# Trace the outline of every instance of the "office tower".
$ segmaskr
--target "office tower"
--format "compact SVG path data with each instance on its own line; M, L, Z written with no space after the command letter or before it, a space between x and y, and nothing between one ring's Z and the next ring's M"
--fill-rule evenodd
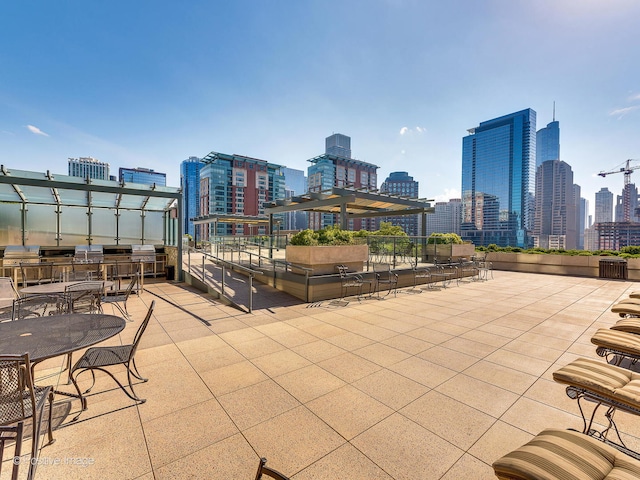
M207 240L216 235L249 235L270 233L264 223L267 219L264 209L264 203L285 199L285 178L282 172L283 167L263 160L234 154L234 155L212 152L202 159L204 164L200 172L200 218L208 217L212 219L210 223L199 225L199 231L203 240ZM252 221L262 219L262 225ZM243 223L243 217L247 217Z
M110 180L110 176L109 173L110 167L109 163L103 162L91 157L82 157L78 158L68 158L68 176L105 180Z
M494 244L500 246L529 247L532 243L531 237L533 201L535 182L536 111L528 109L483 122L479 126L468 130L469 134L463 138L462 173L462 213L461 236L479 247Z
M536 135L536 167L538 167L544 162L550 160L560 160L560 145L559 141L560 135L559 122L554 120L545 127L539 130Z
M341 134L334 134L326 138L325 143L325 152L326 154L338 156L347 158L351 158L351 137Z
M199 215L200 178L200 171L203 165L202 161L197 157L192 156L182 162L180 168L180 186L182 190L183 198L183 230L184 234L189 234L196 241L195 228L192 219Z
M119 176L118 181L126 183L133 183L162 186L166 186L166 173L156 172L152 169L142 168L121 168L119 170Z
M580 197L580 209L578 215L579 219L578 232L578 250L585 250L585 232L591 225L589 211L589 202L586 198Z
M358 160L330 154L324 154L308 160L312 164L308 169L308 192L323 192L331 191L334 187L341 188L349 188L373 190L377 189L377 173L378 166ZM316 230L339 223L335 214L323 214L315 212L309 212L309 228ZM349 221L348 229L353 230L376 230L378 223L375 218L363 218Z
M536 175L534 235L534 245L538 247L557 249L575 249L577 245L577 231L576 202L574 195L573 173L571 167L565 162L558 160L547 160L538 167Z
M285 179L285 198L289 199L295 196L304 195L307 191L307 179L304 171L285 167L282 169ZM308 227L307 213L303 211L284 212L284 220L283 229L291 231L304 230Z
M600 191L595 193L595 211L594 224L600 223L613 222L613 193L609 191L605 186Z
M426 215L426 235L428 236L434 233L453 233L460 234L460 230L462 206L461 199L451 199L447 202L435 202L435 213Z
M413 177L408 175L408 172L392 172L382 184L379 191L382 193L416 199L419 197L419 182L414 180ZM406 234L410 236L419 236L418 223L418 219L419 215L406 215L404 216L384 217L383 220L389 222L393 225L401 226Z

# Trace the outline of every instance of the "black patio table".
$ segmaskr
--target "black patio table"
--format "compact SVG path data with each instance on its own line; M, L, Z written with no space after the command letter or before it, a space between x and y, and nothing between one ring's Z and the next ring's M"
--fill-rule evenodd
M47 359L68 354L99 343L116 335L124 329L126 322L123 318L113 315L72 313L23 319L0 323L0 354L21 354L28 353L33 366ZM57 393L78 398L77 395L55 390Z

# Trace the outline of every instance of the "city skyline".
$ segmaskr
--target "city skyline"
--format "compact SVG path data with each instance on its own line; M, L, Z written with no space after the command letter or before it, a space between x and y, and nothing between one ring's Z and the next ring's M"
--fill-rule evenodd
M597 172L613 170L630 158L640 160L636 138L640 125L640 83L634 49L640 38L635 22L640 13L640 2L621 0L610 2L561 0L533 2L506 2L501 0L440 2L404 0L361 2L281 2L270 6L259 2L193 2L186 8L169 2L90 4L58 4L37 0L27 7L18 2L3 6L0 57L6 75L0 80L0 161L5 167L65 173L69 157L91 157L110 164L114 172L120 167L144 167L167 173L167 185L178 186L181 160L214 150L232 152L307 171L307 160L324 152L323 139L337 131L352 138L352 157L378 166L380 180L396 170L408 171L420 184L420 196L442 200L461 197L462 138L467 129L486 119L529 108L538 113L538 127L543 127L555 119L562 125L561 160L571 165L583 195L593 206L596 192L605 186L617 196L623 189L623 175L597 176Z

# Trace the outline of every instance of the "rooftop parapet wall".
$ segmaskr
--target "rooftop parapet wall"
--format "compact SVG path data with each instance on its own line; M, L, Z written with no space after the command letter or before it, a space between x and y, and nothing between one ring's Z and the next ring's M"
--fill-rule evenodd
M518 272L552 274L599 278L599 270L600 260L615 258L608 256L582 256L539 254L487 252L487 260L492 262L494 270L516 271ZM640 258L628 258L627 262L628 280L635 281L640 281Z

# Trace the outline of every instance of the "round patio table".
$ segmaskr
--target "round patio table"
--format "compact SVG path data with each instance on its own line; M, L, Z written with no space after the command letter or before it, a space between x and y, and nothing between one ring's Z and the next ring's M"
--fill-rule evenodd
M114 285L114 281L108 281L96 280L94 281L78 281L56 282L40 284L25 287L19 290L20 294L25 294L29 295L36 294L50 294L65 293L67 287L71 285L90 283L102 282L105 289L109 289Z
M61 355L65 355L101 342L116 335L124 329L126 323L125 319L114 315L96 314L83 314L77 313L37 317L0 323L0 354L16 354L21 355L27 352L33 364Z

